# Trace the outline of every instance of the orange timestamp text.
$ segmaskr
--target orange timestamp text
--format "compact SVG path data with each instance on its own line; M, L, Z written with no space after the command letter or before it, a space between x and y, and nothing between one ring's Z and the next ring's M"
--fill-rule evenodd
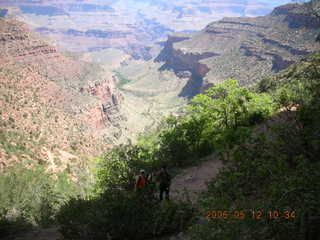
M211 210L213 211L208 211L207 214L206 219L210 220L211 219L237 219L242 220L248 218L257 219L255 220L266 219L292 219L296 218L296 212L291 210L266 210L268 211L262 210L236 210L232 211L220 210Z

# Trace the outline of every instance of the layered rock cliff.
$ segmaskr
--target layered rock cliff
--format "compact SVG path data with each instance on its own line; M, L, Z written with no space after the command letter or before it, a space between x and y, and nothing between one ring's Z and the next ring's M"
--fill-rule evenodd
M238 79L241 85L249 85L270 74L286 68L291 64L298 61L304 56L320 49L320 44L316 42L317 30L320 27L318 19L308 13L302 5L290 4L273 9L272 13L263 17L249 18L225 18L220 21L214 22L210 24L200 32L189 34L177 35L173 35L169 37L162 51L155 61L164 63L159 70L168 69L172 69L179 77L179 70L188 71L190 75L189 81L183 90L181 91L180 96L191 97L213 84L219 83L229 78L233 78Z
M96 155L104 151L107 144L103 139L108 140L109 144L117 141L121 136L121 123L126 119L121 112L122 96L116 89L112 74L97 65L75 60L60 53L54 45L43 40L36 34L32 32L23 24L17 21L0 18L0 106L0 162L4 165L21 160L17 153L13 154L7 146L11 144L15 146L24 143L23 149L30 149L34 154L29 155L41 159L49 159L53 152L66 151L81 154ZM14 134L17 138L11 138Z

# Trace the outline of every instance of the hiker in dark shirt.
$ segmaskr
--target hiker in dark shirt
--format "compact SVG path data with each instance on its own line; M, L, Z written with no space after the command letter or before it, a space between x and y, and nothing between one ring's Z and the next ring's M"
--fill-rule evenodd
M165 193L165 196L166 200L169 200L169 194L171 181L171 177L169 173L167 171L166 166L163 166L160 171L158 175L159 189L159 197L161 202L163 199L163 193Z

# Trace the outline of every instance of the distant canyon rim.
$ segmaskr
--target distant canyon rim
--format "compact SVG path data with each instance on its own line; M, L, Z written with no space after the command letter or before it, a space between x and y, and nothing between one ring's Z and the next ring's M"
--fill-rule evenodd
M286 0L273 1L237 0L230 0L226 1L212 0L201 1L181 0L174 1L164 0L75 0L41 0L37 1L29 0L16 1L12 0L0 1L0 7L8 10L5 17L14 18L26 23L34 30L56 42L61 50L71 52L90 52L108 48L118 49L136 59L149 60L157 55L159 48L156 43L164 41L168 34L174 32L190 32L202 30L207 24L225 17L258 16L269 14L275 6L290 2Z

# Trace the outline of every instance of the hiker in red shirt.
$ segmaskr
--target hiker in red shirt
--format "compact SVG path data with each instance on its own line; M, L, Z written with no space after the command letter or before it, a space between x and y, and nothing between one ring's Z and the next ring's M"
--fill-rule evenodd
M147 182L147 180L145 176L145 172L144 170L140 170L140 175L137 177L135 185L135 191L139 191L143 190Z

